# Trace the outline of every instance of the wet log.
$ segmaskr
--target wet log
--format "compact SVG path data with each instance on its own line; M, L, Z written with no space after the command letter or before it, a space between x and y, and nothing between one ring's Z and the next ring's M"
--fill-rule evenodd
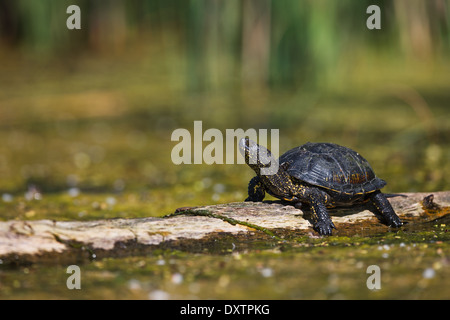
M48 261L71 261L83 258L98 258L106 256L118 256L148 252L156 248L165 249L180 249L219 241L227 237L235 237L236 241L240 238L249 241L263 237L269 241L288 241L294 237L318 237L311 224L308 209L300 210L277 201L267 201L262 203L240 202L190 208L179 208L174 213L163 217L156 217L129 219L114 219L90 221L57 221L47 220L25 221L8 221L0 222L0 264ZM417 224L441 218L449 213L450 203L450 191L432 193L405 193L389 197L390 202L401 219L411 225ZM355 207L329 210L333 221L337 228L333 234L339 236L368 235L378 232L393 231L379 222L368 204Z

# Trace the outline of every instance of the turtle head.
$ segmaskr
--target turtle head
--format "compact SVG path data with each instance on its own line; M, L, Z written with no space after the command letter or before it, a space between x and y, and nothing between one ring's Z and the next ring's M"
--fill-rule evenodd
M268 149L247 138L242 138L239 143L239 149L242 155L244 156L246 164L248 164L257 174L268 175L273 175L277 173L279 167L278 162Z

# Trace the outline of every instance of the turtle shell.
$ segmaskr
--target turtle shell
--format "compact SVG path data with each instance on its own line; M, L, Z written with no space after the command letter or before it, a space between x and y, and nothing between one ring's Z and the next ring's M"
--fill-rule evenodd
M292 149L282 155L279 160L279 164L287 163L286 167L289 174L299 180L317 186L332 190L339 193L343 193L351 195L363 194L375 191L384 187L387 183L376 176L367 160L356 152L348 148L330 143L308 143Z

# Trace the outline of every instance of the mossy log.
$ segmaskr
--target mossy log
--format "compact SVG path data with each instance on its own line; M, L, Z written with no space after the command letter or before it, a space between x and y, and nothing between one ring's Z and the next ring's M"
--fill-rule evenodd
M57 221L47 220L25 221L8 221L0 222L0 264L14 263L72 261L84 258L98 258L108 256L119 256L149 252L155 249L187 249L198 248L231 237L248 241L263 237L269 241L286 241L303 236L310 237L319 237L310 224L308 209L303 211L276 201L268 201L263 203L239 202L191 208L179 208L175 212L164 217L156 217L129 219L113 219L90 221ZM432 193L407 193L390 196L389 200L400 218L411 226L441 218L449 213L450 203L450 191ZM394 231L379 222L369 204L355 207L329 210L337 229L333 234L338 236L365 236L376 233Z

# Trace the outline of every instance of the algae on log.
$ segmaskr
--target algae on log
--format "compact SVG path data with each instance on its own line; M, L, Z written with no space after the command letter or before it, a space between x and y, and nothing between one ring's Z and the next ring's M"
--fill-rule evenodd
M302 211L276 201L268 201L263 203L241 202L182 209L161 218L154 217L131 219L114 219L90 221L54 221L48 220L26 221L10 221L0 222L0 263L21 263L45 261L71 261L91 257L119 256L145 252L160 248L164 249L177 248L187 249L224 239L230 236L251 241L262 236L267 240L282 241L303 235L314 237L319 235L312 230L308 210ZM450 201L450 191L433 193L434 197L427 193L407 193L388 198L401 219L411 225L437 219L449 213ZM369 235L375 232L385 232L390 229L379 222L367 204L355 207L334 209L329 211L337 228L333 234L349 236L356 235Z

